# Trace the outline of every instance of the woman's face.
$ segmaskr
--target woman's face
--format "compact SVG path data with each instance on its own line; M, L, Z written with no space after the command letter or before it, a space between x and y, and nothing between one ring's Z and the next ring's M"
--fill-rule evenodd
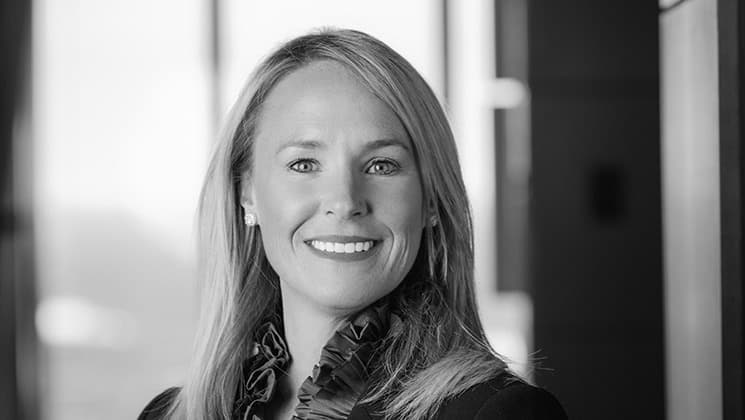
M264 103L257 126L253 155L253 173L244 181L244 205L257 216L268 261L279 275L284 299L299 299L335 313L347 313L364 307L393 290L411 269L419 248L424 224L422 189L411 142L396 115L382 102L361 85L339 63L320 61L306 66L288 75L275 86Z

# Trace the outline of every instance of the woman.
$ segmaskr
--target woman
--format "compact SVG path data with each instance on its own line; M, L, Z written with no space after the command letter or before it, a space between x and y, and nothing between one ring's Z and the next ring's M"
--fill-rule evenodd
M331 419L440 418L565 419L559 403L547 392L526 384L512 374L488 344L478 317L473 290L473 253L471 220L452 132L434 93L408 62L384 44L364 33L348 30L327 30L292 40L270 55L255 71L234 108L212 160L201 197L200 214L201 263L206 281L203 306L192 369L184 387L166 390L147 406L139 418Z

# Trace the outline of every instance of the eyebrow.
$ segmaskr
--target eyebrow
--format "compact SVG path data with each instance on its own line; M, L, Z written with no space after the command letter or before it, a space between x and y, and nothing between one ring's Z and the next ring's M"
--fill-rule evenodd
M283 143L277 150L276 154L278 154L284 150L284 149L291 148L313 149L326 148L325 144L320 141L316 140L304 139L296 139Z
M285 149L289 148L314 149L324 149L327 147L325 143L319 140L303 139L297 139L286 142L279 147L276 153L278 154ZM377 139L367 143L364 147L364 151L368 151L388 147L399 147L410 153L410 147L404 142L396 138L383 138L381 139Z
M375 140L366 144L364 148L366 152L367 151L387 147L399 147L404 149L405 151L410 152L408 145L402 141L396 138L384 138Z

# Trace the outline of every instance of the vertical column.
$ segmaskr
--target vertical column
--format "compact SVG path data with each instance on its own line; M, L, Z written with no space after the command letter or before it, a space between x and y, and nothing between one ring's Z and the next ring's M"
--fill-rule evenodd
M720 195L717 26L717 0L687 0L662 11L660 17L662 81L661 95L663 200L667 395L670 419L679 420L722 419L721 298Z
M28 84L31 2L27 0L4 1L0 6L0 73L0 411L4 417L23 420L38 418L37 383L36 367L38 362L35 331L33 321L33 305L35 298L35 279L33 267L33 226L31 218L31 196L29 187L31 183L30 134L28 100L29 93Z
M717 5L719 56L719 131L721 226L722 366L723 418L727 420L742 419L745 415L745 389L743 385L745 370L743 363L745 328L743 305L745 301L745 274L744 270L745 250L743 243L745 236L745 210L742 203L745 198L745 153L742 137L745 132L745 118L743 104L745 97L745 73L742 68L745 55L745 8L739 0L718 0Z

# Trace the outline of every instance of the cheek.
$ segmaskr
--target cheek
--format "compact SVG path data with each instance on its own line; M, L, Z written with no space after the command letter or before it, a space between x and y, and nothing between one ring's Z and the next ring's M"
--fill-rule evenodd
M423 225L422 214L423 216L422 195L418 179L413 178L394 188L388 188L373 192L371 196L376 197L377 205L375 206L379 211L380 217L385 219L389 227L396 233L408 235L422 230Z
M270 173L268 176L257 179L256 188L256 194L255 198L260 218L267 224L273 224L280 223L284 219L293 218L301 209L309 204L310 199L313 195L312 191L299 183L288 180L280 174Z
M280 177L274 177L275 181L269 183L261 183L256 190L256 197L257 211L267 253L286 252L290 249L294 233L312 211L312 195L310 191L285 182L277 181Z
M421 240L423 229L423 217L422 197L417 178L402 185L398 188L378 192L376 196L380 198L378 205L379 212L378 216L392 232L394 238L390 264L400 268L409 267L417 255Z

